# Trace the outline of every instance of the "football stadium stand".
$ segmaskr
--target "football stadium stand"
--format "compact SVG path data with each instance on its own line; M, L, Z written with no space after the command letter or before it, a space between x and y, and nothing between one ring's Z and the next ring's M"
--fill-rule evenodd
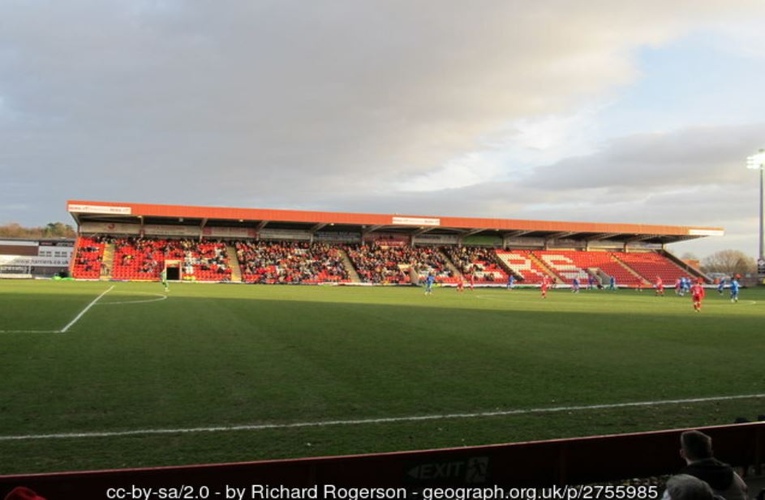
M162 271L167 271L169 280L279 284L417 284L432 273L440 284L455 285L461 280L481 286L505 286L509 274L513 274L519 286L538 286L546 275L558 284L570 285L575 277L582 283L594 276L600 284L614 278L620 287L644 287L660 276L668 283L680 276L704 278L700 271L669 255L666 244L723 233L719 228L583 223L337 213L158 205L85 201L70 201L67 208L76 221L79 235L70 271L78 279L158 280Z

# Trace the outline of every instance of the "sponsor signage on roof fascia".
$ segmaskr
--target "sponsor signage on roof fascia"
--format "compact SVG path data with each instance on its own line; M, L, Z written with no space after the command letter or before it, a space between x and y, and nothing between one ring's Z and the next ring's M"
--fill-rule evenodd
M426 226L440 226L440 219L436 218L427 218L407 217L403 217L393 216L392 219L392 224L397 225L403 225Z
M689 232L690 235L699 236L723 236L725 231L721 230L717 230L697 229L690 229Z
M93 205L68 204L68 212L105 214L109 214L130 215L132 212L131 207L107 206Z

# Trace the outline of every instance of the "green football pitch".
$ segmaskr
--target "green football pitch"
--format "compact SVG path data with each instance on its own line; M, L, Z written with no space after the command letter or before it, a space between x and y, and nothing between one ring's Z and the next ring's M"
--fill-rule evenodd
M732 423L738 416L753 420L765 412L765 289L744 289L737 304L709 289L702 313L694 313L689 297L655 297L651 291L553 291L543 300L538 290L479 289L458 293L455 289L437 288L430 297L417 288L172 284L169 294L157 283L0 281L0 474L244 461L274 458L366 453L488 444Z

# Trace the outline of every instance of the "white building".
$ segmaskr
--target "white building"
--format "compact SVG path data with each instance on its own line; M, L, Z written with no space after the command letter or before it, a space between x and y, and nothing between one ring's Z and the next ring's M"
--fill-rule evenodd
M0 278L18 278L51 277L59 273L68 272L74 249L74 239L0 239Z

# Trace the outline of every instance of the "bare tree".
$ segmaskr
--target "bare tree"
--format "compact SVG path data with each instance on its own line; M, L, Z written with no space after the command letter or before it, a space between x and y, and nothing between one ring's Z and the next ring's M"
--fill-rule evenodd
M722 273L730 275L737 274L746 274L756 272L756 263L755 259L738 250L722 250L708 256L702 260L702 270L706 273Z
M681 259L681 260L686 261L698 261L699 259L696 254L695 254L691 252L686 252L682 254Z

